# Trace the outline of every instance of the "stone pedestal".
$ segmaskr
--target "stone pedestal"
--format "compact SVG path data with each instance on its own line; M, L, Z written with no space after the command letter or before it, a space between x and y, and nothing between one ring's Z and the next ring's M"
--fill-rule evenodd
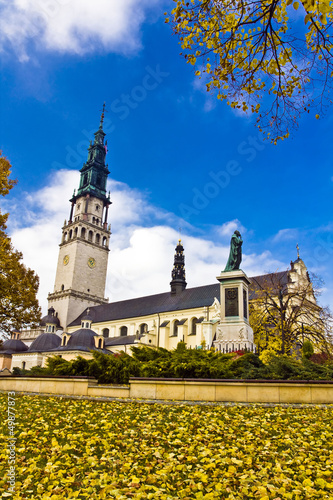
M248 289L250 281L246 275L242 270L235 270L223 272L217 278L220 284L221 319L217 327L216 336L214 343L215 348L223 352L229 352L246 349L251 351L255 351L255 347L253 341L253 331L249 324L249 312L248 306L249 294Z

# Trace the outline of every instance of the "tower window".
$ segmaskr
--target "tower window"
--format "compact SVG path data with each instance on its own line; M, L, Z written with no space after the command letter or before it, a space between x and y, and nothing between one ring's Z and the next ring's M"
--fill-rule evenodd
M64 284L62 284L61 287L61 291L65 290L64 289Z
M78 232L78 228L76 227L74 231L74 236L76 239Z
M98 206L97 204L95 208L98 213L100 209L100 208L99 204Z
M72 233L73 235L72 230L70 230L69 235L69 239L72 239Z
M81 238L84 238L85 240L85 235L86 231L85 228L82 228L81 231Z
M100 175L97 176L97 180L96 182L97 186L101 187L102 185L102 176Z
M97 233L95 239L96 244L100 244L100 234Z
M93 232L91 231L89 231L88 236L88 241L92 242L93 236Z
M63 238L63 242L66 242L67 240L67 236L68 236L67 232L65 232Z
M85 174L84 176L83 185L86 185L88 182L88 174Z
M103 238L102 246L105 247L107 244L107 239L108 238L104 237Z

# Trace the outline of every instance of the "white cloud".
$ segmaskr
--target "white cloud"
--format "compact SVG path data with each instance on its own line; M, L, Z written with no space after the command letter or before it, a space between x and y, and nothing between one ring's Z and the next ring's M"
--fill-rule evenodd
M28 45L33 39L38 50L44 49L63 53L84 54L100 48L123 53L133 52L141 47L140 36L140 28L145 19L147 10L157 4L157 0L97 0L93 1L87 0L13 0L9 2L5 0L0 0L0 50L10 43L18 54L22 62L29 60Z
M105 295L112 301L153 294L169 290L174 252L179 236L177 229L180 224L177 216L152 206L143 193L122 183L111 180L109 184L113 203L109 212L109 220L112 226L107 283ZM45 187L35 192L23 195L23 202L17 205L13 199L10 209L10 228L14 247L23 252L25 264L35 270L40 277L39 300L45 312L47 307L47 293L53 291L62 223L68 218L70 207L69 199L73 191L73 187L78 185L78 172L69 170L61 170L52 175ZM188 287L198 286L215 282L216 277L224 267L229 253L229 243L222 245L201 236L182 235L185 252L186 275ZM270 252L264 252L260 255L244 255L242 267L249 276L285 268L284 264L274 259ZM229 235L237 227L242 227L239 221L235 220L222 225L221 232ZM19 206L24 206L24 212L20 211Z
M231 237L235 230L237 230L242 233L246 230L245 229L242 225L240 221L238 219L234 219L234 220L226 222L219 228L218 229L219 234L222 236L226 236Z
M273 241L275 242L279 242L289 240L295 239L296 238L298 233L296 229L288 228L284 229L279 230L277 234L273 237Z

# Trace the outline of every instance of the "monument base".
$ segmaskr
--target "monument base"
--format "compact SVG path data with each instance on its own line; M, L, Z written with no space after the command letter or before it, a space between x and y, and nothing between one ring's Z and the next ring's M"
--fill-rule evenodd
M241 269L223 272L217 278L221 285L220 295L221 301L221 319L217 327L216 334L216 339L214 343L215 348L220 351L225 353L240 350L244 350L255 351L255 346L253 340L253 331L248 320L248 287L251 281Z
M216 350L226 353L241 350L256 351L253 339L253 330L247 322L234 320L230 322L220 322L217 328L216 335L216 339L214 342L214 346Z

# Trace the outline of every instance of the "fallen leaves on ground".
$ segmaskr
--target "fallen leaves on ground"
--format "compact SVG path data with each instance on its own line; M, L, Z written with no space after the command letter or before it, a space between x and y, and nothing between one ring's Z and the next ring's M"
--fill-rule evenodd
M15 403L16 424L15 428L16 446L16 484L12 499L56 500L69 499L185 499L254 499L265 500L296 499L333 499L333 450L332 407L292 407L175 405L111 402L17 395ZM8 451L4 445L1 451L0 497L8 497ZM1 423L1 436L4 444L8 439L7 420ZM0 407L4 415L7 411L7 394L0 394Z

